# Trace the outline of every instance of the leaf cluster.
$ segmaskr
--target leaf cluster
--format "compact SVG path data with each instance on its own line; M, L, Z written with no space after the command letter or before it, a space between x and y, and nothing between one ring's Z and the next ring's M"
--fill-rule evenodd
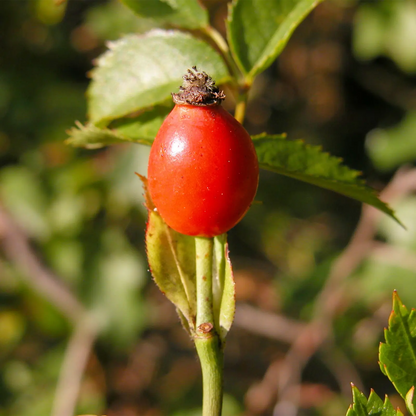
M414 391L416 383L416 312L413 308L410 312L400 299L396 291L393 294L393 309L390 315L388 328L385 331L385 343L380 343L379 354L379 361L381 370L390 380L406 404L407 409L412 416L416 414ZM368 399L354 386L352 386L353 402L348 411L346 416L367 416L371 415L384 416L402 416L403 414L399 409L395 410L386 395L384 403L372 389Z

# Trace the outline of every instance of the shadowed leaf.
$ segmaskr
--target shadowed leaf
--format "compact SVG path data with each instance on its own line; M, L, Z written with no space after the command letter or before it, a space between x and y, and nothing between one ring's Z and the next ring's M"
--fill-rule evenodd
M341 164L342 160L322 151L321 147L309 145L300 140L294 141L285 140L285 135L261 135L252 137L258 155L260 167L280 174L328 189L370 205L389 215L400 223L388 205L380 200L374 190L366 186L363 180L359 178L360 173Z
M141 17L150 19L161 25L174 26L190 29L196 29L204 27L208 25L208 14L206 10L202 8L197 0L122 0L123 3Z

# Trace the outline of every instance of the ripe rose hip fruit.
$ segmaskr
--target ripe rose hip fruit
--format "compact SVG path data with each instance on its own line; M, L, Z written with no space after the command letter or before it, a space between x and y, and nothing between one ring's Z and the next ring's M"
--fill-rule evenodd
M222 91L219 91L214 82L205 72L197 72L195 67L184 76L184 83L179 94L172 94L176 105L162 125L151 148L148 170L148 188L153 202L159 213L169 226L180 233L195 236L212 237L226 232L239 222L246 213L256 194L259 172L257 156L250 136L240 123L221 107L220 103L225 97Z

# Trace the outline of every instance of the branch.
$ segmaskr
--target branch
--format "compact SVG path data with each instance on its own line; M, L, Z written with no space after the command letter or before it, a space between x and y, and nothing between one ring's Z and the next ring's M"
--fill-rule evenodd
M6 256L17 268L21 273L26 282L58 309L60 312L74 324L85 315L86 311L84 307L62 280L45 267L41 262L30 245L28 238L4 208L0 205L0 243Z

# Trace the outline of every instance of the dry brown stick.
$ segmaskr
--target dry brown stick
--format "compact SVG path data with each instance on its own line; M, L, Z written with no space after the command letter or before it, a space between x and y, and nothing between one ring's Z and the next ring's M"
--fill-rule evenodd
M273 313L264 311L247 304L238 304L236 310L234 325L250 332L283 342L292 343L297 337L301 330L305 327L304 323Z
M0 241L4 252L6 256L18 269L28 284L44 297L52 304L67 318L74 324L83 317L86 312L84 307L66 285L60 279L44 266L30 245L28 238L4 208L0 205Z
M73 416L75 411L81 386L83 375L97 335L96 328L93 322L84 317L76 326L69 340L60 372L58 383L55 394L51 416Z
M279 401L275 407L273 416L295 416L298 411L299 394L294 395L292 391L299 390L302 370L312 356L330 336L331 332L333 319L346 308L347 304L345 297L345 282L347 278L362 262L375 246L373 239L376 232L376 225L381 213L371 206L364 205L358 225L347 247L333 264L326 282L315 303L314 313L311 321L298 336L287 354L280 372L278 382ZM416 169L400 169L393 179L380 196L382 200L389 201L416 190ZM285 408L285 413L280 409Z

